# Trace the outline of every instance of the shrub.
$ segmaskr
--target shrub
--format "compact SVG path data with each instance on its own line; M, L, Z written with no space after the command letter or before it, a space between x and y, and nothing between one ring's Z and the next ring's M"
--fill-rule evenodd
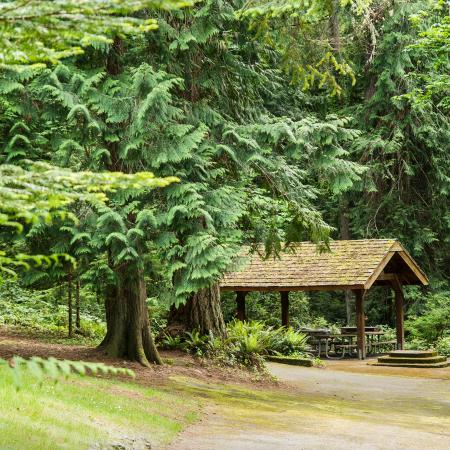
M191 332L186 332L186 338L183 344L184 348L189 352L198 356L202 356L206 354L210 338L209 336L200 335L199 331L194 330Z
M221 365L230 366L242 366L259 370L263 370L264 366L263 356L267 355L302 356L310 356L306 353L308 349L306 342L307 338L304 334L297 332L290 328L272 328L259 321L242 322L234 319L227 326L228 337L224 339L212 336L203 336L196 330L190 333L185 333L185 337L173 337L166 335L162 341L162 347L169 349L180 349L201 357L207 357L213 359Z
M424 309L420 316L411 316L405 323L405 328L408 333L411 346L415 342L424 342L425 346L432 347L436 346L441 339L450 336L450 292L442 292L440 293L433 293L428 296L424 305Z
M230 354L233 353L233 359L245 366L250 366L263 367L263 355L269 355L298 356L308 356L307 336L292 329L283 327L277 328L269 327L262 322L256 321L243 322L235 320L229 323L227 327L229 344L227 349Z
M309 356L307 353L308 347L306 342L308 338L303 334L295 331L291 328L275 328L269 327L262 322L256 321L243 322L235 320L228 323L227 327L228 337L222 344L215 339L209 348L209 354L215 358L228 365L238 364L247 367L253 367L260 369L264 367L263 355L305 356Z
M164 335L164 330L167 325L167 317L169 309L166 303L162 302L156 297L149 297L146 302L149 312L150 319L152 332L156 335Z
M271 328L258 321L243 322L236 320L234 320L227 325L228 340L240 349L241 352L248 354L267 354L271 341Z
M450 357L450 336L446 336L438 340L436 344L435 348L440 355Z
M273 330L270 334L271 340L269 348L269 352L279 354L286 356L290 356L296 354L306 354L309 349L307 342L308 338L305 334L295 331L291 328L281 328L277 330Z
M377 326L380 330L384 332L383 339L384 340L395 340L396 338L396 329L394 328L392 328L387 325L377 325Z

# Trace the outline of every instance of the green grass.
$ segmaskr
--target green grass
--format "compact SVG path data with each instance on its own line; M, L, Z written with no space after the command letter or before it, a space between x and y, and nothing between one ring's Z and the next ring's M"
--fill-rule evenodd
M4 369L0 369L0 446L2 450L31 448L35 450L52 448L57 449L86 449L96 445L100 448L119 443L125 444L133 439L143 443L151 443L152 448L162 448L172 440L178 432L197 419L198 402L188 395L185 396L165 390L153 389L116 380L74 377L55 383L50 381L40 386L31 379L25 381L24 386L17 392L11 381L10 376Z

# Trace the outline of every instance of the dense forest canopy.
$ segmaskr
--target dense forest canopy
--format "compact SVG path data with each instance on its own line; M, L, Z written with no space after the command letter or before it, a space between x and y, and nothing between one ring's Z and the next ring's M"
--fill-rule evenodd
M432 279L429 292L409 291L407 296L412 335L429 343L431 338L420 331L426 322L445 324L438 338L449 332L449 226L450 108L449 11L446 2L374 0L259 1L207 0L190 5L180 2L133 2L126 11L118 0L104 13L94 14L99 2L86 2L84 11L68 1L65 13L41 9L41 3L54 8L53 2L27 2L28 20L12 1L0 7L0 23L5 29L0 78L0 195L0 268L13 265L17 255L68 255L64 261L16 269L21 289L47 293L53 303L65 302L60 284L66 285L70 306L74 288L86 311L106 316L107 330L101 346L108 354L148 362L161 362L151 335L147 307L154 311L153 325L159 329L161 323L222 335L226 334L217 283L224 272L235 266L240 245L263 243L271 258L285 242L312 240L326 249L329 239L398 237ZM10 214L2 199L16 184L2 181L25 165L32 175L25 189L55 189L55 197L45 197L56 210L62 203L65 214L27 216ZM307 321L321 316L330 322L343 322L346 314L326 294L308 297L299 294L295 306ZM86 190L108 191L102 202L90 201L86 194L58 197L59 186L37 172L43 163L71 170L74 175L61 189L69 192ZM56 31L76 13L95 19L58 36L57 46L51 45ZM386 324L388 303L374 301L369 307L370 320ZM273 312L261 296L253 317L270 321ZM11 49L34 38L39 45L16 52ZM105 174L117 174L116 186L107 190ZM91 188L82 176L93 171ZM119 21L119 14L128 14L126 21ZM225 298L225 319L230 316ZM14 33L18 25L24 34ZM19 230L10 227L19 222Z

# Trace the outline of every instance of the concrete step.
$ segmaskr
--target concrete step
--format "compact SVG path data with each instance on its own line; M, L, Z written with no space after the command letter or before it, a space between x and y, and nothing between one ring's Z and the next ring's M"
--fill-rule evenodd
M430 364L437 363L446 362L446 357L442 356L423 357L419 358L415 357L402 357L382 356L378 358L378 363L401 363L424 364Z
M383 362L371 363L371 365L378 366L400 367L417 368L444 368L448 366L449 364L446 360L445 362L435 363L424 364L404 363L391 363Z
M397 350L389 352L389 356L396 357L418 358L424 358L437 356L437 352L433 350Z

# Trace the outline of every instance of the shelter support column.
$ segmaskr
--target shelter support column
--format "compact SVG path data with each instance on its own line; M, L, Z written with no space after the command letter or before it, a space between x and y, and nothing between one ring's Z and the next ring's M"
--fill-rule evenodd
M405 345L404 330L404 297L403 292L402 285L397 276L395 276L392 282L392 286L395 294L396 323L396 330L397 350L403 350Z
M358 355L359 359L366 359L365 330L365 321L364 302L364 298L367 291L360 289L362 290L355 290L354 292L356 299L355 303L356 307L356 316L357 338L357 345Z
M237 291L236 300L236 315L237 319L241 321L245 321L246 319L245 296L246 298L247 292L245 291Z
M289 291L281 291L281 318L282 326L289 327Z

